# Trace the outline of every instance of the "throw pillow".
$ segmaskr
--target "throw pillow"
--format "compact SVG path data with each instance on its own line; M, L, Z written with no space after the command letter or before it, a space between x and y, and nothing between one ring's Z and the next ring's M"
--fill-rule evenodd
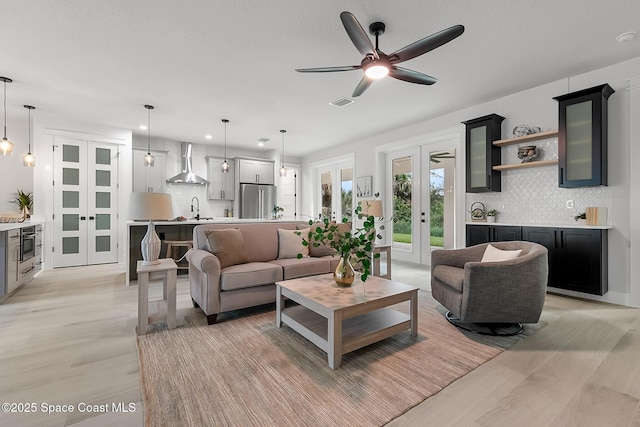
M297 258L297 254L301 254L305 257L309 257L309 247L303 245L303 236L308 236L309 228L298 230L294 230L278 229L278 259Z
M520 254L522 250L502 250L495 247L489 244L486 248L481 262L496 262L505 261L517 258Z
M241 232L237 229L217 229L211 230L205 232L208 243L210 252L217 256L220 262L221 269L232 265L248 263L248 258L246 254L244 240Z

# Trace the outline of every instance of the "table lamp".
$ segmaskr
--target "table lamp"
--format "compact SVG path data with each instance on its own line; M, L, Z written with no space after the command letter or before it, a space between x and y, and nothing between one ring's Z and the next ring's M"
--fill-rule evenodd
M142 265L154 265L160 263L159 258L162 243L155 230L154 220L169 220L174 218L171 195L164 193L134 193L130 194L129 205L129 218L135 220L142 220L149 221L147 232L143 238L141 244L141 249L143 260Z
M361 214L367 216L372 216L376 218L380 218L383 217L383 208L382 201L377 199L370 200L363 200L359 202L362 208Z

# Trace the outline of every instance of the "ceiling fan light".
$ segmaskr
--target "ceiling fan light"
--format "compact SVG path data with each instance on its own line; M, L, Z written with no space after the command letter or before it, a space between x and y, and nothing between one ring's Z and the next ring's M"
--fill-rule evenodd
M155 158L149 151L144 157L144 165L147 167L153 167L154 165Z
M389 73L389 69L388 67L384 65L375 64L370 66L365 70L365 74L368 78L375 79L380 79L386 77Z
M0 142L0 152L3 156L12 155L13 155L13 153L14 143L6 138L5 136Z

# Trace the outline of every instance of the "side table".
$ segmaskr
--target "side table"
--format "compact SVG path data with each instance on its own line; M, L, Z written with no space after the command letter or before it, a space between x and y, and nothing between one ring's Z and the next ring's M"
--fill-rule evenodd
M176 290L177 266L174 260L170 258L160 259L160 264L150 265L142 265L143 261L137 261L138 287L138 322L137 331L138 335L143 335L147 333L149 324L149 302L148 298L149 290L149 278L152 273L154 277L161 276L163 281L163 298L162 302L166 311L166 322L169 329L173 329L177 326L176 317Z
M385 262L386 264L386 274L382 275L380 270L380 257L373 259L373 275L387 279L391 281L391 245L376 245L373 250L373 254L385 252L386 256Z

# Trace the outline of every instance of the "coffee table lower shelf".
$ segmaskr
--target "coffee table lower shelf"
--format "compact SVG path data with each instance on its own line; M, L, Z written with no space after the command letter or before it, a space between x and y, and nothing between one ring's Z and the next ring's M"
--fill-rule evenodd
M411 321L410 316L390 308L384 308L342 320L342 334L341 355L351 352L411 328ZM328 319L317 313L301 305L285 308L282 313L282 322L290 327L329 355L330 351L328 336Z

